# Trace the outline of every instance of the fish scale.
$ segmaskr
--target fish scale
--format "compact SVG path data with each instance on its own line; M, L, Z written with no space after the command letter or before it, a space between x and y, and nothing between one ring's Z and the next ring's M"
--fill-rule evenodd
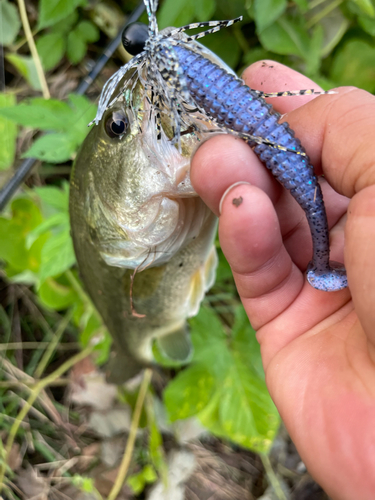
M326 291L334 291L347 287L346 273L342 265L329 261L329 228L321 189L305 150L286 122L279 123L280 115L266 101L237 78L204 57L180 45L175 45L173 49L178 58L180 68L186 80L187 88L195 102L209 115L221 125L241 134L258 137L287 148L287 151L278 150L266 144L255 144L249 137L247 141L261 161L270 169L275 178L289 191L305 212L312 236L313 246L313 258L307 269L307 280L316 288Z

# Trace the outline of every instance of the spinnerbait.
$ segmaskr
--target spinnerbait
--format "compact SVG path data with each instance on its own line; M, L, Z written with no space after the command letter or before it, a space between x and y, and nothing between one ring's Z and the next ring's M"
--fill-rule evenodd
M268 94L250 88L241 80L207 59L201 46L190 42L228 26L242 19L191 24L177 29L169 28L159 33L156 18L157 0L144 0L147 10L149 22L148 30L138 23L127 28L123 36L123 42L128 51L135 57L111 77L102 91L97 115L94 121L97 125L103 114L122 94L113 97L116 88L126 73L134 68L133 77L124 82L123 89L128 88L134 75L150 89L154 98L152 105L157 109L162 105L170 110L175 124L173 141L179 146L184 113L199 111L221 128L223 132L234 134L244 139L281 184L288 189L305 212L312 235L313 247L313 257L307 269L307 279L314 288L325 291L335 291L347 287L346 271L341 264L329 261L329 235L327 219L321 189L306 152L286 122L279 124L280 115L263 98L290 95L304 95L316 93L312 89ZM211 29L197 35L188 37L182 33L186 30L210 25Z

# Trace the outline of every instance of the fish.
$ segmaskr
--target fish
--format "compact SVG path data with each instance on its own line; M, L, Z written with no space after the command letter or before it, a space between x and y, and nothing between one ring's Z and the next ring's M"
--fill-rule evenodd
M173 142L175 124L169 108L161 102L154 106L155 94L130 68L116 85L121 91L121 98L103 113L97 125L91 129L80 149L73 165L70 183L70 209L71 231L80 276L86 290L104 322L113 340L113 346L107 368L108 381L119 384L138 374L144 367L155 366L155 351L166 361L186 363L191 359L192 349L186 319L197 314L205 293L214 283L217 264L217 256L214 244L217 224L217 218L197 195L190 182L190 162L193 152L205 138L215 132L215 124L206 120L205 114L187 107L180 122L180 136L178 149ZM230 68L206 48L200 47L206 56L229 72Z
M159 32L156 17L158 0L144 0L149 20L148 28L134 27L123 37L126 45L132 49L134 58L111 77L103 88L94 122L98 123L103 113L114 104L123 92L115 88L125 73L132 67L140 80L145 81L157 94L155 106L160 102L167 106L174 121L172 142L180 149L181 128L186 111L181 116L181 110L191 109L198 110L223 133L227 133L241 138L246 142L284 188L288 190L304 211L310 228L313 246L313 255L305 273L309 284L318 290L332 292L346 288L348 284L345 267L340 263L330 261L329 230L322 192L316 175L304 148L287 122L280 123L280 115L265 101L266 97L321 94L332 92L318 92L313 89L267 93L249 88L243 81L207 58L195 41L202 37L241 21L241 17L227 21L213 21L192 24L175 29ZM197 35L184 36L185 30L200 27L211 27Z

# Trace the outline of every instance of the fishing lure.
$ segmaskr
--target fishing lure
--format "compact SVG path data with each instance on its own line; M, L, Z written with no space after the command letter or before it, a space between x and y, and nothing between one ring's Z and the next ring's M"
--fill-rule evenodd
M329 233L326 213L321 189L305 150L286 122L279 123L280 115L265 101L266 97L319 94L328 92L316 92L312 89L272 93L266 93L250 88L240 79L217 65L206 57L203 47L193 41L240 21L242 17L227 21L213 21L192 24L178 28L167 28L159 33L156 18L158 0L144 0L148 15L149 27L137 22L124 30L123 45L134 57L130 62L121 68L111 77L103 88L94 122L98 124L105 111L139 81L151 92L150 104L155 109L168 109L173 119L173 142L180 149L180 138L187 128L184 118L189 113L198 111L223 132L233 134L245 140L275 177L293 196L305 212L311 232L313 244L313 257L307 268L307 280L314 288L325 291L335 291L347 287L346 272L343 265L329 260ZM187 29L210 27L207 31L187 37L183 32ZM122 83L120 92L116 92L121 81L132 68L135 72Z

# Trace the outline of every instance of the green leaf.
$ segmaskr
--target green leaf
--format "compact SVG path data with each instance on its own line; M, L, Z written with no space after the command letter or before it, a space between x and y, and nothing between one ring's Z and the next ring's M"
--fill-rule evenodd
M7 60L13 64L20 74L24 77L34 90L41 90L41 84L37 72L33 58L30 56L21 56L17 54L7 54L6 56Z
M68 182L64 181L62 185L62 189L54 186L35 187L34 190L43 203L67 214L69 210L69 186Z
M42 282L49 277L53 277L58 276L75 264L75 256L69 230L67 229L56 234L52 234L46 242L42 249L40 269L40 278Z
M204 365L196 364L181 372L168 385L164 393L164 399L169 415L171 421L188 418L200 412L207 405L213 394L215 387L215 378L209 370Z
M233 31L230 31L236 28L232 28L228 29L225 29L206 37L202 38L200 42L222 59L226 63L233 68L238 64L240 57L241 49L236 38L234 38Z
M375 91L375 48L370 45L366 42L362 40L354 40L352 39L345 44L337 54L333 62L332 68L329 76L339 85L353 85L371 92Z
M344 35L350 23L348 19L344 16L340 8L337 8L332 11L326 16L320 20L320 24L319 25L323 27L323 41L321 49L320 56L322 58L326 57L336 46L340 41Z
M232 338L231 347L242 359L245 364L248 363L257 373L260 379L264 380L265 377L262 362L260 350L260 346L256 338L256 333L252 327L243 306L238 306L235 313L235 322L232 329Z
M99 39L100 35L100 33L97 27L92 23L90 21L84 20L79 23L75 30L80 37L85 41L89 43L91 43L95 42Z
M375 17L375 10L371 0L352 0L353 3L365 14L373 18Z
M82 38L80 34L77 30L74 30L69 33L67 41L67 56L69 60L72 64L77 64L82 60L86 53L87 49L87 45L86 40Z
M70 160L77 148L76 139L67 133L50 133L38 138L22 157L28 157L35 158L53 163L61 163Z
M60 34L54 33L50 33L39 37L36 43L37 50L41 59L44 70L48 71L56 66L60 61L64 55L65 51L65 39Z
M268 452L277 433L280 423L277 411L266 389L265 383L257 378L248 367L235 354L234 362L227 372L221 390L221 395L219 411L220 422L228 438L242 446L264 453Z
M59 212L53 215L44 221L31 231L28 234L26 238L26 244L27 248L30 248L37 238L43 234L50 231L52 228L61 227L62 225L62 229L66 229L69 225L69 220L67 214Z
M72 115L72 111L68 104L54 99L50 99L46 100L41 98L35 98L12 107L0 109L0 115L4 116L9 119L14 121L20 125L33 128L37 128L43 130L56 130L68 132L71 128Z
M38 28L40 29L45 28L52 25L65 18L69 15L81 4L81 0L40 0L39 5L39 23Z
M79 17L79 14L77 10L75 10L68 16L62 20L53 25L53 32L57 34L64 35L66 35L72 28L77 22Z
M308 12L307 11L309 7L308 2L308 0L294 0L294 2L299 8L302 13Z
M321 50L323 43L323 27L319 24L314 27L312 35L310 41L309 52L307 57L305 56L306 63L306 67L305 71L307 75L315 76L318 73L321 61Z
M195 17L196 9L195 3L190 0L165 0L162 4L159 10L158 15L158 22L160 29L172 26L180 26L188 24L192 22Z
M309 36L306 30L302 29L296 22L287 18L286 16L281 16L276 22L259 33L259 38L264 48L265 48L278 54L293 55L299 56L303 58L307 57L309 49Z
M215 0L199 0L197 1L196 2L196 10L197 18L200 20L205 21L210 19L214 13L215 12L216 4Z
M18 12L17 7L6 0L0 0L0 11L1 15L0 34L0 45L6 46L11 45L14 41L18 33L21 26L21 23Z
M13 163L15 157L17 133L17 128L16 124L3 117L0 114L0 171L9 168ZM12 93L0 93L0 109L5 107L14 106L16 103L15 95Z
M26 270L37 271L39 266L40 260L41 240L36 241L32 247L28 250L25 243L26 235L33 229L42 222L42 216L38 207L30 200L26 198L18 198L11 203L11 218L0 217L0 259L2 259L13 268L13 274L19 273Z
M259 32L265 28L270 25L281 16L286 9L287 5L287 0L255 0L254 5L254 9L255 19L257 26Z
M41 303L45 307L50 308L54 310L62 310L67 308L74 304L78 299L77 295L73 289L69 286L64 285L58 280L51 278L47 278L40 286L38 289L38 297Z
M83 346L86 347L92 338L99 335L101 339L96 343L95 347L95 351L97 355L96 362L99 366L104 363L108 360L110 354L110 350L112 342L112 337L110 336L108 331L103 324L101 319L96 311L91 308L91 312L87 318L85 318L85 324L82 331L80 335L80 340ZM80 320L80 327L82 327L82 314Z
M169 384L164 392L164 400L171 421L196 415L211 432L258 452L268 452L277 433L279 424L279 416L265 385L259 346L256 341L255 334L248 321L245 311L240 307L236 312L236 320L230 337L225 333L219 319L212 310L203 308L197 316L190 321L192 339L195 349L193 365L183 371Z
M139 495L143 490L145 486L145 482L141 472L137 474L131 475L126 481L126 483L131 489L135 495Z
M27 152L24 156L33 156L52 163L61 162L69 160L83 141L89 131L87 125L95 115L96 106L90 103L89 99L71 93L68 104L54 99L45 100L40 98L31 99L28 103L24 103L8 108L0 108L0 115L12 120L21 125L46 130L56 130L64 132L60 134L48 134L38 139Z
M359 16L358 21L360 25L363 29L365 31L372 36L375 36L375 19L363 16Z
M75 139L77 147L81 144L87 135L90 131L90 128L86 125L95 117L97 106L89 101L85 96L81 96L76 94L69 94L69 103L72 109L71 116L72 118L70 124L71 127L70 132Z

